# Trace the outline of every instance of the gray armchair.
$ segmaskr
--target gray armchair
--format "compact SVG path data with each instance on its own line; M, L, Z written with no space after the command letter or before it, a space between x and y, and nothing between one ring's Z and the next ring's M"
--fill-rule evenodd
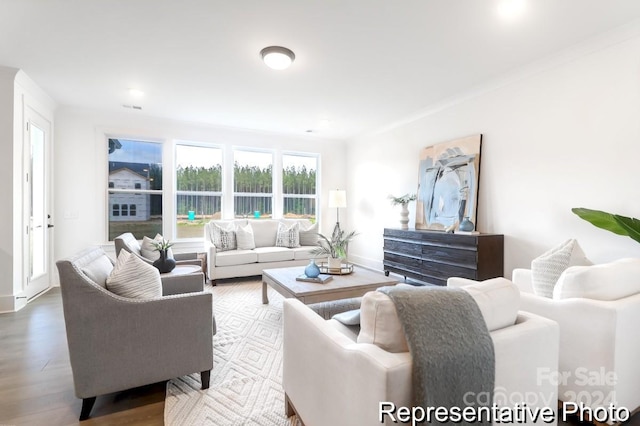
M60 279L67 338L76 396L83 399L80 420L88 418L97 396L162 381L200 371L203 390L209 387L210 371L213 366L213 337L215 326L212 310L212 294L203 292L177 294L151 299L129 299L113 294L106 289L105 282L113 266L113 261L98 247L85 250L69 258L57 262Z

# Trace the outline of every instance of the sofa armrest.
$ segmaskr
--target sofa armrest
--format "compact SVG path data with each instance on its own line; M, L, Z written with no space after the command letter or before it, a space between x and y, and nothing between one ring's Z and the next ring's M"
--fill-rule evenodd
M208 279L213 280L215 277L215 272L216 254L217 250L214 244L205 237L204 246L207 257L206 266L207 264L207 275Z
M210 370L213 365L212 335L213 331L212 295L208 293L193 293L150 299L128 299L113 294L102 288L85 286L80 289L69 288L69 293L63 299L70 357L73 372L76 396L85 398L139 386L197 372Z
M372 344L359 344L331 326L308 307L294 299L286 299L283 303L284 316L283 365L283 386L286 394L305 424L312 425L331 425L378 424L379 401L389 401L399 405L411 405L411 358L409 353L389 353Z
M517 285L521 292L529 293L534 294L532 282L531 269L517 268L513 270L512 277L512 282Z

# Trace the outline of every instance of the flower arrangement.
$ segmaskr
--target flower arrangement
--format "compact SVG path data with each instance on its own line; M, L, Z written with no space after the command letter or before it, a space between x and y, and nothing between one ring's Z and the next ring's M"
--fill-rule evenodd
M169 242L170 241L163 238L161 241L155 241L152 243L155 247L156 251L165 251L169 249L169 248L173 246L173 243Z
M411 201L413 201L417 199L417 195L415 194L410 194L406 194L399 197L397 197L391 195L390 194L388 198L391 200L392 205L397 206L395 205L400 205L407 204Z

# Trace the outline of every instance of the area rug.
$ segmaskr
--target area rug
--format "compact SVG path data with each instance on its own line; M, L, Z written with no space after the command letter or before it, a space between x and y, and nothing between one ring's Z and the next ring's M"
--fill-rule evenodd
M282 297L269 287L269 305L262 305L261 282L254 280L206 287L213 293L213 307L218 330L214 338L214 365L209 389L201 391L199 373L170 380L167 385L164 416L165 425L171 426L212 425L220 426L255 425L263 426L280 425L294 426L299 425L295 417L287 418L284 411L284 392L282 386Z

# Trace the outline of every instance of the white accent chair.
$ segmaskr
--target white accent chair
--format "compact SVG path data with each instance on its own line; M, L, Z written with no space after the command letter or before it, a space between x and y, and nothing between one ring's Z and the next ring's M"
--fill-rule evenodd
M357 331L334 319L325 320L307 306L295 299L284 300L283 382L287 415L297 414L306 426L379 425L378 412L380 402L385 401L401 406L412 407L412 356L398 341L399 321L393 304L388 297L379 292L371 292L363 297L360 322L362 329L359 336ZM488 281L503 280L496 285L508 288L511 295L495 295L482 290L487 284L464 280L464 285L472 283L477 293L470 292L479 304L494 343L496 367L494 401L500 406L514 406L511 402L504 403L504 399L518 396L536 398L538 403L531 406L550 406L555 410L557 399L557 386L549 382L539 383L539 369L551 372L557 371L558 353L558 327L555 322L529 313L518 312L518 290L506 279L496 279ZM363 330L373 325L379 327L378 331ZM383 424L393 424L387 415ZM371 298L375 306L367 306ZM503 323L509 317L509 326ZM390 322L397 322L396 326L390 326Z
M512 279L521 291L521 309L557 321L560 327L560 347L559 370L560 374L558 396L564 402L581 402L592 409L599 407L608 407L610 403L635 411L640 405L640 335L637 328L640 323L640 259L622 259L611 263L588 266L572 266L564 271L555 286L552 298L537 296L533 292L531 269L514 269Z

